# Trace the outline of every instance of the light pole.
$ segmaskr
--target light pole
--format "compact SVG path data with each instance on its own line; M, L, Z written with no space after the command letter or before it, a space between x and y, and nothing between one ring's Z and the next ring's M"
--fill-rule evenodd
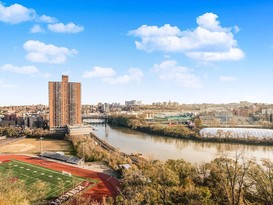
M85 143L87 142L83 142L82 144L83 148L83 164L85 164Z
M42 140L45 138L41 137L40 137L40 154L42 154Z

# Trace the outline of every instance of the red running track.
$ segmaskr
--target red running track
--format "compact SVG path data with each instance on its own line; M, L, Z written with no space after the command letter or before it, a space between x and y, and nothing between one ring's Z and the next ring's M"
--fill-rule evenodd
M76 167L67 165L52 161L47 160L43 158L33 157L21 155L0 155L0 161L2 162L14 159L29 163L54 170L61 171L65 171L69 172L74 175L86 178L95 179L99 181L95 186L85 192L86 195L92 197L93 199L100 200L104 197L112 196L113 197L118 196L119 192L118 188L120 185L119 181L113 177L110 176L103 173L101 173Z

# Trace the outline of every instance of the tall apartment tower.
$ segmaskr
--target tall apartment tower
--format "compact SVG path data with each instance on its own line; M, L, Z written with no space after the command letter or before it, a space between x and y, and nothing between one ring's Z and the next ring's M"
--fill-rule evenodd
M62 82L49 82L49 111L50 109L49 124L50 128L58 126L72 125L81 124L81 83L75 82L68 82L68 76L64 75L62 77Z

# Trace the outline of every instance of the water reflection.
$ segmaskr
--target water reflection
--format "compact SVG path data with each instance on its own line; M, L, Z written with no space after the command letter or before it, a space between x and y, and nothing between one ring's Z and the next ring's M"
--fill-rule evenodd
M212 160L216 157L224 154L228 156L232 156L236 153L243 153L248 158L256 157L257 159L264 158L269 158L273 156L273 146L260 146L246 145L232 144L222 143L198 142L187 140L180 139L161 136L156 136L147 134L129 129L125 128L115 127L111 127L107 126L96 126L96 131L93 133L102 139L108 141L112 145L118 148L124 152L128 154L136 152L162 160L173 159L178 159L182 158L190 162L195 163L208 162Z

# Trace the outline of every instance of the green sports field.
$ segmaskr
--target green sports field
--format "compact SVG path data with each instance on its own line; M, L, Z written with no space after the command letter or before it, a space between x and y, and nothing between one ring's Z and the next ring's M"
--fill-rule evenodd
M95 180L78 177L73 175L69 176L60 172L31 164L16 160L12 160L4 163L0 163L0 172L12 172L15 177L25 181L27 186L33 184L39 180L47 183L49 187L47 195L47 198L52 198L57 197L75 187L80 184L84 181L89 181L91 185L90 186L94 185L98 182Z

